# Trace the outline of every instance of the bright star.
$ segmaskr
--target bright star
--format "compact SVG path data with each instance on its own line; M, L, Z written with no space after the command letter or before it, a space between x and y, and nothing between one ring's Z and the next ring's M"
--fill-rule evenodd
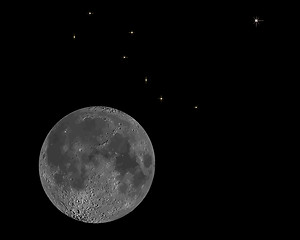
M260 17L254 17L254 22L252 23L256 25L257 28L257 24L258 26L260 22L265 21L258 18Z

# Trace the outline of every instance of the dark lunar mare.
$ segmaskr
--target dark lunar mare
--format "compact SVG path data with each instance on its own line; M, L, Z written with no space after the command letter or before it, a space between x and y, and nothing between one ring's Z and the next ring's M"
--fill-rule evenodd
M115 170L121 174L116 178L122 182L127 172L133 175L133 187L137 193L141 186L149 180L149 176L144 174L138 162L136 154L130 154L130 143L135 141L133 134L129 134L125 131L115 133L115 129L111 129L109 122L104 119L113 119L117 127L117 120L128 132L130 128L130 123L116 117L109 118L109 115L101 114L101 117L93 118L87 118L78 122L79 114L75 112L69 115L60 121L49 134L47 152L47 163L51 170L55 172L54 177L55 184L66 189L72 188L78 191L85 189L85 185L88 175L84 166L86 164L92 164L96 167L99 166L99 161L94 157L100 153L106 161L114 161ZM68 154L63 152L63 145L67 143L72 149L74 141L80 141L85 148L83 152L78 151L80 150L69 149ZM144 163L146 167L153 163L152 157L147 153L144 158ZM106 140L107 144L103 148L99 148L101 144L98 139L100 135L102 140ZM120 188L120 192L125 193L128 188L124 182Z

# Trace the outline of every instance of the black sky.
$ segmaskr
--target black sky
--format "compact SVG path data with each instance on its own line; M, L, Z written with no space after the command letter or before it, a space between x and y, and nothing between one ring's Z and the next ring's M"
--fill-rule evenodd
M56 88L56 81L65 94L78 92L82 96L88 93L93 99L88 105L93 104L94 96L99 95L112 97L123 96L132 103L139 99L139 104L151 107L160 95L164 95L166 104L173 109L178 108L191 109L195 105L205 105L205 101L211 96L217 98L225 93L243 95L250 89L257 91L268 81L265 77L270 51L268 40L268 35L272 27L268 13L262 6L231 6L227 4L205 4L194 6L169 5L154 8L143 6L139 9L135 6L113 7L108 8L93 4L85 4L58 8L51 8L38 26L40 50L38 56L43 60L39 67L42 78L54 83L49 88ZM253 24L254 16L258 16L265 21L257 27ZM143 79L147 76L149 81L146 87ZM131 29L136 33L132 36L128 33ZM129 59L121 59L124 54ZM94 15L87 15L90 10ZM71 38L76 33L76 40Z
M274 78L281 69L276 59L282 48L277 48L284 25L278 18L278 13L271 10L271 6L256 2L235 4L211 2L189 4L175 3L154 6L143 2L139 5L113 2L111 6L85 1L84 4L70 4L66 6L51 4L32 7L29 16L30 20L20 24L25 27L24 40L17 43L23 49L19 61L25 64L20 71L23 76L17 86L17 99L36 114L41 116L42 120L29 122L28 135L35 133L39 148L52 127L62 118L71 112L87 106L107 106L123 111L135 119L144 127L152 142L156 156L156 173L152 188L145 200L143 209L150 215L157 212L169 217L172 224L177 225L176 215L183 221L195 213L199 218L200 223L211 228L220 221L227 221L233 213L236 217L255 216L263 207L267 208L268 194L271 189L266 172L270 165L270 159L261 153L267 146L267 139L273 134L273 121L270 114L277 105L276 90L282 82ZM253 23L255 15L264 21L256 27ZM238 207L242 208L241 212L235 211ZM173 230L171 225L165 229ZM148 77L148 84L143 80ZM165 100L159 101L160 95Z

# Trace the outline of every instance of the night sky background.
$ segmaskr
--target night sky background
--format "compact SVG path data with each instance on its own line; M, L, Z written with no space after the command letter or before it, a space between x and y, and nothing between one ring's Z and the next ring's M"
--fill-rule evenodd
M199 227L209 232L216 228L229 231L236 227L242 229L250 226L260 229L264 224L264 220L271 215L270 195L273 190L268 173L270 163L263 150L267 145L265 141L272 133L272 122L269 115L275 100L274 95L279 83L269 76L281 70L276 65L274 47L274 38L283 27L269 7L258 3L247 4L209 3L186 4L176 3L153 6L144 2L139 5L113 2L110 6L85 0L83 4L57 5L42 5L33 9L25 34L29 36L23 44L25 51L22 59L31 66L24 68L24 73L31 75L18 86L26 90L24 99L44 120L33 124L38 151L51 128L63 117L78 109L91 106L105 106L117 109L131 116L141 124L151 139L156 157L156 168L153 183L147 196L133 212L115 223L126 227L135 226L147 229L148 225L166 234L177 228L182 233L193 232ZM39 206L45 209L47 220L42 212L36 212L36 218L51 224L68 226L83 225L65 217L51 205L41 186L37 186ZM253 21L256 16L262 21L256 26ZM106 224L98 228L104 231Z

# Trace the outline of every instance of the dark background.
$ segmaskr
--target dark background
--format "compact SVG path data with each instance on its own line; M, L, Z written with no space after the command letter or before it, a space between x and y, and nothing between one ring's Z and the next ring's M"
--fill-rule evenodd
M20 99L21 109L28 117L24 134L31 137L35 151L30 157L33 164L29 168L32 186L25 191L35 200L26 202L29 207L24 210L36 226L50 226L59 231L67 234L65 226L71 229L87 227L94 234L93 228L98 227L104 234L129 234L127 228L134 232L170 234L174 231L188 236L201 227L203 234L219 234L247 229L264 229L272 215L272 197L274 185L272 177L272 162L267 158L268 139L273 135L274 108L280 104L276 90L281 82L272 77L281 71L277 58L281 49L273 50L280 40L278 34L284 28L271 8L260 3L242 4L214 3L149 5L145 2L139 5L114 3L110 6L85 1L84 4L72 4L65 6L53 4L33 5L26 19L20 22L20 28L24 29L23 40L16 43L21 54L17 61L23 64L16 74L21 74L20 81L16 86L16 98ZM62 118L73 111L90 106L107 106L123 111L139 122L150 137L155 151L156 163L155 175L151 189L143 202L130 214L115 222L93 227L73 220L63 215L52 206L41 186L38 174L38 159L41 146L51 128ZM253 23L255 15L264 20L256 28ZM125 54L129 59L121 59ZM38 115L38 120L30 117ZM159 101L161 95L164 101ZM147 76L148 82L143 81ZM134 31L133 36L128 33Z

